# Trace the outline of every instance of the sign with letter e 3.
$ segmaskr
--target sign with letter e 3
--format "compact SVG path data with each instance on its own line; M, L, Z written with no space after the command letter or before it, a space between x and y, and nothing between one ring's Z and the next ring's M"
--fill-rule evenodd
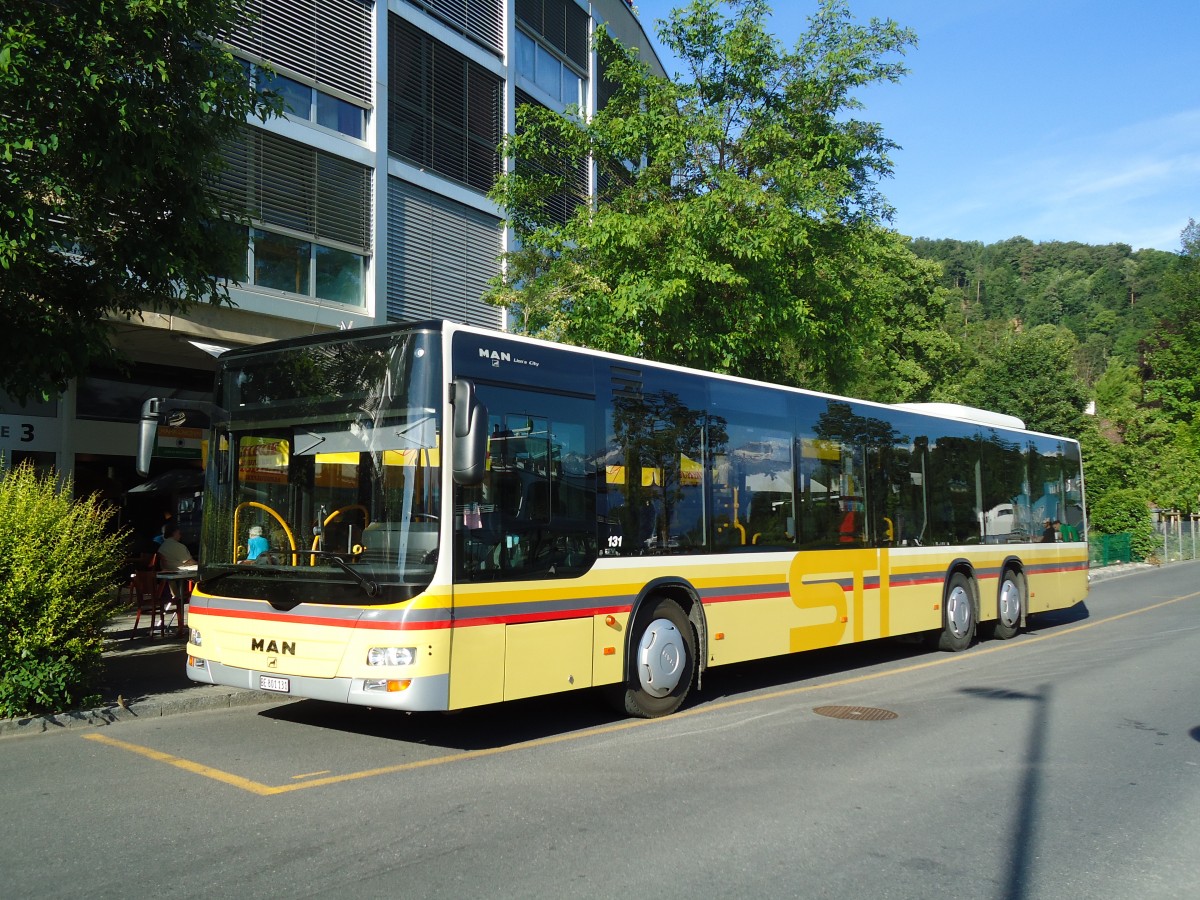
M57 419L45 417L0 415L0 449L12 450L57 451L60 440L60 426Z

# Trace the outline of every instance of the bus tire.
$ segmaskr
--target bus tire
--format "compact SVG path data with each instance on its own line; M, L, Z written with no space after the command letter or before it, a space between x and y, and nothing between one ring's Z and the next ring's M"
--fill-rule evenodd
M667 715L679 709L690 689L696 666L696 638L690 621L678 603L666 596L651 599L638 614L629 648L631 658L627 660L627 678L621 698L624 711L631 716L654 718Z
M938 638L937 646L939 650L957 652L967 649L971 644L976 632L977 618L972 587L969 579L962 573L956 572L948 579L943 605L943 626Z
M1020 626L1025 607L1025 599L1024 581L1020 574L1011 569L1006 569L1001 577L997 598L997 616L991 635L997 639L1006 640L1014 637L1020 632Z

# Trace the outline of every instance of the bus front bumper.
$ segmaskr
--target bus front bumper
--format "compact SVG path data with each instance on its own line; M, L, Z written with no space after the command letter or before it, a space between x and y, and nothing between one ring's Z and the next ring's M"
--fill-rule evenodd
M410 711L446 711L449 703L449 678L447 674L416 677L409 679L318 678L289 674L285 675L233 667L209 660L188 657L187 676L194 681L277 694L282 698L301 698Z

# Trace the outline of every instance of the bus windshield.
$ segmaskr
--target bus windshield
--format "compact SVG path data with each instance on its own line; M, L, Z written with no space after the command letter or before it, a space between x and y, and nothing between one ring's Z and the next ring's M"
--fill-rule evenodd
M438 558L441 445L441 360L437 333L413 331L237 354L222 360L217 387L219 401L230 421L215 430L210 448L201 552L203 583L224 596L265 598L275 603L387 603L407 599L429 584Z

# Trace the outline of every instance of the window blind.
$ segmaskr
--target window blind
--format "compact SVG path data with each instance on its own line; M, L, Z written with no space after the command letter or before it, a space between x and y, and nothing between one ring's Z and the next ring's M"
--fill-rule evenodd
M495 218L397 178L388 178L388 228L387 315L388 321L409 321L428 318L443 318L496 329L502 326L502 311L481 301L490 279L499 273L499 256L502 250L500 222Z
M298 74L308 76L318 84L336 88L370 106L372 99L372 40L373 0L245 0L240 21L231 34L222 35L229 43Z

